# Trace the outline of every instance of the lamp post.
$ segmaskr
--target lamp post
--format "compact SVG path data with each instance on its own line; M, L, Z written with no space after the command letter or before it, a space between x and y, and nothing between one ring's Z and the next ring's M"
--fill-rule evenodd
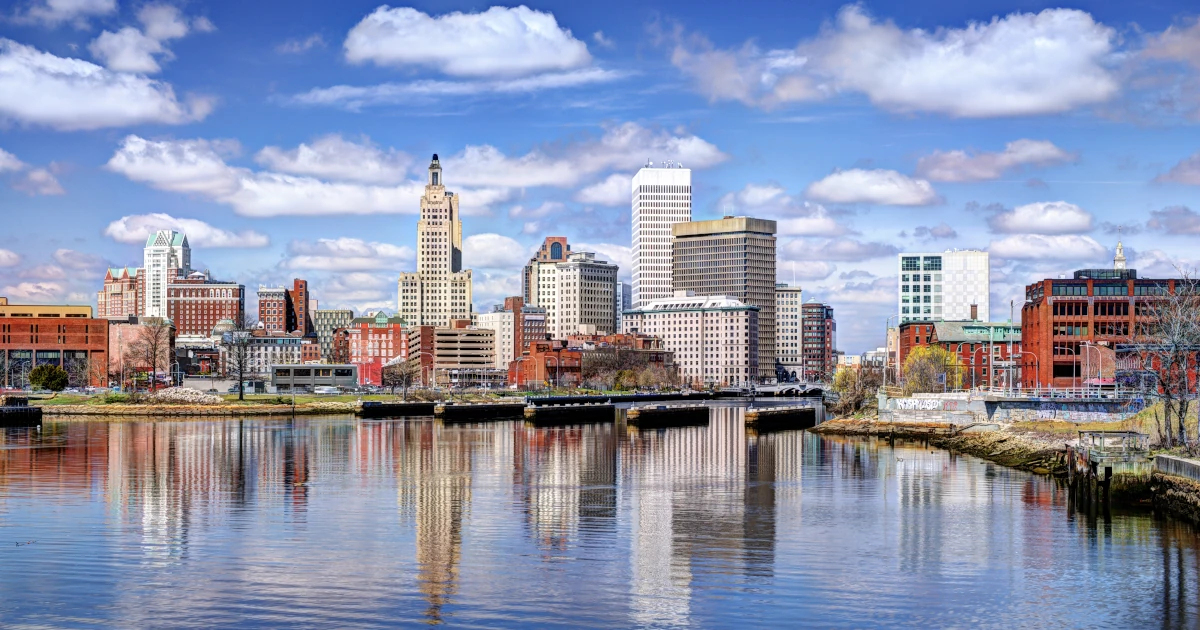
M1070 351L1073 358L1073 387L1078 388L1078 352L1066 344L1057 344L1053 347L1056 349L1061 348L1066 351Z
M1040 389L1040 360L1038 356L1031 351L1022 350L1016 353L1018 356L1028 354L1034 358L1035 362L1035 387Z
M545 359L554 359L555 363L555 371L556 375L555 382L555 387L560 386L560 380L561 374L560 367L560 360L558 356L554 355L547 355Z
M1096 350L1098 354L1098 370L1097 385L1098 387L1102 386L1103 372L1103 353L1099 346L1093 342L1089 341L1086 341L1081 343L1083 348ZM1090 374L1090 354L1084 355L1087 359L1087 370Z
M888 372L888 366L891 356L891 350L889 346L889 336L891 328L891 323L893 319L898 319L898 315L893 315L888 317L885 323L885 357L883 373L883 385L886 386L888 382L887 374Z
M981 345L977 348L971 353L972 374L972 390L975 386L975 378L977 369L977 363L975 357L976 353L987 348L988 347Z

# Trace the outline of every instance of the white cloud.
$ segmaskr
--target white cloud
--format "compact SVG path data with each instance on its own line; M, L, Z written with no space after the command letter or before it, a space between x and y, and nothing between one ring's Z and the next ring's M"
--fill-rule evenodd
M894 245L878 242L865 242L848 238L837 238L818 242L802 239L797 239L786 244L782 249L789 259L813 261L843 261L854 262L897 255L899 251Z
M1193 235L1200 234L1200 215L1186 206L1172 206L1151 212L1151 217L1147 222L1146 227L1151 230L1161 231L1167 234L1184 235L1184 234Z
M55 282L22 282L18 284L6 286L0 289L0 295L6 296L13 301L24 301L36 303L45 303L59 301L65 292L63 285Z
M293 241L289 246L290 257L284 263L287 268L299 270L351 271L392 270L396 272L407 270L409 266L399 264L413 261L415 257L413 248L378 242L369 242L355 238L342 237L334 239L319 239L314 243L299 241Z
M326 43L320 34L314 34L302 39L290 39L277 46L276 50L281 53L288 54L300 54L317 47L324 48Z
M608 37L601 31L595 31L592 35L593 41L598 45L604 48L611 49L615 48L615 44L612 39Z
M1075 161L1077 157L1048 141L1040 140L1020 139L1007 144L1002 152L985 152L972 154L959 150L944 152L939 151L918 160L916 174L929 180L947 182L968 182L998 179L1007 172L1027 165L1046 166Z
M13 172L22 170L27 167L23 162L10 153L0 148L0 173L9 172Z
M805 260L795 261L781 259L777 267L777 282L808 281L822 280L829 277L837 270L837 266L831 262Z
M0 37L0 117L29 125L45 126L61 130L82 130L152 123L180 124L201 120L212 111L212 99L196 97L180 102L169 84L133 74L114 72L83 60L58 57Z
M192 246L218 248L222 247L237 248L251 248L266 247L269 243L269 237L252 230L234 232L218 228L200 220L174 217L163 213L154 213L141 215L127 215L109 224L103 233L116 241L124 243L143 244L152 232L162 229L171 229L184 233Z
M1078 235L1050 235L1022 234L1007 237L997 241L992 241L988 249L993 256L1002 259L1029 260L1076 260L1093 261L1107 258L1107 250L1091 237Z
M631 191L632 181L632 176L622 173L615 173L596 183L581 189L575 196L575 200L581 203L605 206L623 206L631 203L632 195Z
M35 266L25 270L20 273L21 277L37 280L63 280L67 279L68 275L67 271L58 265L46 264Z
M1148 38L1147 42L1140 54L1149 58L1185 62L1200 68L1200 19L1185 27L1171 26L1161 33Z
M911 178L892 170L878 169L868 170L858 169L836 171L830 175L809 185L805 192L809 198L830 203L862 203L884 205L911 206L931 205L941 201L931 184L925 180Z
M116 11L117 7L116 0L36 0L25 12L17 14L16 21L23 23L39 23L49 26L56 26L69 22L79 29L87 27L89 18L107 15Z
M28 171L13 184L13 188L32 196L39 195L62 195L66 193L55 176L50 170L43 168L36 168Z
M827 290L829 302L836 304L846 303L860 305L891 304L894 308L897 298L897 280L896 276L891 276L860 283L848 282L840 286Z
M532 208L528 208L518 205L512 207L509 211L508 216L513 219L524 218L543 218L553 213L561 211L564 207L562 203L554 201L545 201L540 206Z
M746 215L777 220L777 233L780 237L791 236L840 236L854 232L840 223L824 206L796 199L776 184L751 184L746 185L742 190L722 196L717 205L727 214Z
M139 20L143 25L146 36L161 41L184 37L189 31L188 21L181 14L177 7L166 4L147 4L140 9L137 15Z
M351 29L344 44L347 61L354 63L372 62L378 65L400 67L415 66L433 69L448 75L463 77L523 76L550 71L562 71L588 66L592 60L585 44L574 38L570 31L559 26L553 14L540 12L521 6L515 8L493 7L482 13L466 13L456 12L434 17L412 8L380 6Z
M89 270L102 269L108 266L108 262L103 257L93 254L62 248L60 248L53 253L53 258L55 262L63 267L76 270Z
M676 37L671 62L695 80L698 91L713 100L734 100L765 107L848 92L865 94L878 107L901 112L934 112L959 117L989 117L1052 114L1106 101L1119 93L1119 83L1108 68L1116 37L1115 30L1096 22L1087 12L1069 9L1047 9L1037 13L1014 13L985 22L972 22L963 28L903 29L890 22L875 22L859 4L843 6L834 22L825 26L817 37L799 43L794 50L759 51L751 42L736 50L718 50L701 37Z
M593 252L610 263L618 265L619 269L619 278L623 281L630 281L632 270L632 247L608 243L585 243L581 242L572 245L572 252Z
M1190 185L1200 185L1200 152L1182 160L1172 167L1167 173L1161 174L1155 178L1154 182L1165 183L1174 183Z
M522 234L529 235L534 235L538 233L542 230L542 223L535 221L526 221L522 227Z
M390 148L385 152L364 137L361 143L349 141L337 134L330 134L316 139L310 144L301 143L296 149L288 150L273 146L264 147L255 158L258 163L275 171L321 178L383 184L394 184L404 181L407 171L414 161L410 155Z
M1024 205L997 213L988 218L988 222L993 231L1000 233L1019 234L1042 234L1046 235L1067 234L1076 234L1090 231L1093 227L1093 216L1078 206L1064 201L1038 202Z
M516 275L528 260L528 252L519 243L510 237L493 233L485 233L470 236L466 238L463 244L464 267L474 269L478 268L507 269Z
M345 272L335 274L321 286L320 297L322 307L337 306L353 308L360 313L373 313L379 310L395 310L396 273Z
M474 271L472 292L475 308L478 312L485 312L490 305L501 303L505 297L521 295L520 273L501 272L495 273Z
M159 72L161 68L154 55L164 55L169 59L171 55L159 40L149 37L134 27L125 27L116 32L105 31L89 44L89 51L109 69L120 72L151 74Z
M283 100L292 104L339 107L352 111L358 111L365 107L402 104L417 102L429 102L444 97L466 97L484 95L506 95L527 94L544 90L564 89L586 85L611 82L626 77L627 73L599 68L587 68L565 72L542 74L524 78L468 81L420 80L404 83L392 82L367 86L336 85L326 88L316 88Z
M18 265L22 259L20 255L7 249L0 249L0 268L6 268Z

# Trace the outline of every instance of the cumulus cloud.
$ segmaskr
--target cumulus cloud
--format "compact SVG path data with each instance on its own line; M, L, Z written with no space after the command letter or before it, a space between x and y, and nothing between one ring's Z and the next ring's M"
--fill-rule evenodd
M39 23L43 25L54 27L66 23L71 23L77 28L87 28L89 19L114 13L117 8L116 0L35 0L23 11L17 13L14 20L20 23Z
M554 201L546 201L536 207L531 208L518 205L512 207L509 211L508 216L513 219L530 218L543 218L553 213L561 211L564 207L562 203Z
M1161 33L1149 37L1141 53L1146 58L1185 62L1200 69L1200 20L1195 20L1189 26L1171 26Z
M592 38L595 43L601 47L610 49L615 48L615 43L601 31L596 31L592 34Z
M624 173L615 173L596 183L581 189L575 196L575 200L581 203L605 206L622 206L631 204L632 176Z
M1193 235L1200 234L1200 215L1186 206L1173 206L1151 212L1151 217L1147 222L1146 227L1151 230L1161 231L1168 234L1186 234Z
M316 138L311 144L302 143L294 149L288 150L273 146L264 147L255 157L258 163L272 170L291 174L378 184L394 184L404 181L407 172L414 162L412 156L391 148L385 151L376 146L365 136L360 142L349 141L336 133Z
M115 71L149 74L161 71L160 60L171 60L175 56L165 45L166 41L183 37L188 34L192 27L176 6L152 3L143 6L137 13L143 29L127 26L115 32L104 30L89 46L89 51L108 68ZM194 24L198 30L212 30L212 23L202 18Z
M559 27L554 15L520 6L513 8L493 7L481 13L455 12L434 17L409 7L389 7L385 5L378 8L351 29L344 43L346 59L353 63L371 62L380 66L429 68L447 75L461 77L524 76L545 72L570 70L590 65L591 58L586 45L574 37L570 30Z
M52 256L54 261L59 265L68 269L81 270L89 270L102 269L110 265L107 260L98 255L78 251L64 248L60 248L55 251Z
M838 93L862 93L878 107L900 112L933 112L959 117L988 117L1051 114L1110 100L1119 90L1119 83L1107 66L1117 36L1114 30L1097 22L1086 12L1070 9L1047 9L1037 13L1014 13L985 22L972 22L961 28L903 29L890 22L877 22L858 4L843 6L834 22L825 26L817 37L799 43L795 49L761 51L751 43L734 50L715 49L702 38L677 36L671 62L694 80L697 90L713 100L734 100L765 107L785 102L811 100Z
M988 249L992 255L1000 259L1021 260L1099 260L1107 257L1107 250L1091 237L1079 235L1056 235L1020 234L1007 237L996 241L992 241Z
M42 195L61 195L66 193L51 170L46 168L34 168L18 159L15 155L0 149L0 173L20 173L13 179L12 187L31 196ZM51 168L57 168L52 162Z
M276 48L277 51L284 54L300 54L308 51L314 48L324 48L326 43L320 34L314 34L302 39L290 39L280 44Z
M165 124L182 124L204 119L212 110L213 102L211 98L191 97L181 102L170 85L138 75L112 71L86 61L59 57L0 37L0 119L61 130L84 130L152 123Z
M284 264L287 268L299 270L354 271L390 270L401 271L401 263L412 262L416 257L411 247L378 242L369 242L355 238L342 237L334 239L319 239L315 242L295 241L289 244L289 255Z
M904 206L921 206L939 203L941 199L927 180L914 179L892 170L880 169L851 169L836 171L830 175L809 185L805 192L809 198L830 203L859 203Z
M790 195L780 186L773 184L751 184L746 185L742 190L722 196L717 204L727 213L745 214L757 217L773 219L777 222L777 234L782 237L789 236L839 236L854 233L822 205L800 200Z
M572 252L594 252L601 258L619 267L618 274L621 281L627 281L631 278L632 268L632 247L608 243L591 243L581 242L572 245Z
M1200 185L1200 153L1196 153L1189 157L1182 160L1175 165L1166 173L1161 174L1156 177L1154 181L1161 183L1174 183L1190 185Z
M943 152L939 151L918 160L916 174L929 180L947 182L968 182L998 179L1007 172L1027 165L1036 166L1046 166L1074 161L1078 158L1048 141L1022 139L1007 143L1002 152L983 152L971 154L961 150Z
M252 230L237 232L222 229L196 219L179 218L163 213L154 213L139 215L128 215L110 223L104 230L104 234L118 242L136 244L143 244L151 233L161 229L171 229L184 233L192 246L219 248L252 248L265 247L270 244L267 236Z
M925 226L919 226L913 230L914 237L932 240L956 238L958 235L957 231L947 224L943 222L931 227Z
M1091 231L1093 227L1093 216L1078 206L1064 201L1038 202L1019 206L1011 210L1005 210L992 215L987 221L993 232L1015 234L1042 234L1046 235L1067 234L1076 234Z
M20 171L24 169L26 165L14 155L0 148L0 173Z
M823 261L803 260L797 261L781 260L777 267L777 281L781 282L802 281L814 281L823 280L831 276L838 269L835 264Z
M896 301L897 284L895 275L864 282L847 282L840 286L826 290L829 294L828 301L835 304L848 303L858 305L885 304L895 305Z
M525 265L529 257L527 250L511 237L493 233L485 233L470 236L466 238L463 244L464 267L475 269L476 268L508 269L515 272Z
M6 286L0 289L0 295L7 296L11 300L36 303L58 302L65 293L64 285L54 282L22 282L15 285Z
M18 265L22 259L20 255L10 250L4 249L0 249L0 268L6 268Z
M878 242L865 242L848 238L838 238L819 242L802 239L795 240L784 246L783 251L788 258L798 260L821 261L847 261L854 262L896 255L899 251L896 247L889 244Z
M355 309L358 313L373 313L379 310L395 310L396 273L345 272L332 275L321 287L320 296L322 307L326 308L330 305Z

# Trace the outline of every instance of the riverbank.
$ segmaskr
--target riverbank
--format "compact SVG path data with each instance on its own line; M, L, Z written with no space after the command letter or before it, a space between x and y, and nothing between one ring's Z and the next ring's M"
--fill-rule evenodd
M158 404L53 405L41 406L46 419L85 421L92 420L101 421L120 420L224 418L246 416L257 416L327 415L354 413L355 403L330 401L310 403L295 406L276 404L235 404L201 405Z

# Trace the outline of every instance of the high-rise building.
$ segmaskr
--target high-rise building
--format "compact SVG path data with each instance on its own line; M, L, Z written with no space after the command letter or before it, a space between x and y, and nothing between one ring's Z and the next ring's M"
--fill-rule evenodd
M547 331L554 339L564 339L570 335L579 333L596 334L610 334L616 331L616 291L618 267L605 261L597 259L593 252L571 252L565 262L551 263L538 263L536 271L536 289L537 305L546 309Z
M222 320L241 321L244 314L245 296L245 287L239 283L214 281L206 272L192 272L186 277L173 279L168 285L167 309L168 317L174 325L176 336L185 342L188 336L193 341L210 338L217 323Z
M795 380L801 377L803 365L802 342L802 288L784 283L777 283L775 289L776 307L775 311L776 321L776 360L781 369L781 375L790 380Z
M143 304L141 297L141 282L144 278L139 269L130 267L108 268L103 285L97 296L97 317L102 318L123 319L140 314Z
M143 303L142 314L147 317L167 318L167 286L173 279L186 276L191 273L190 246L184 234L171 230L159 230L148 237L144 250L144 263L142 268L145 275L142 294Z
M717 220L674 223L671 227L673 236L671 285L674 291L690 291L697 295L731 296L744 303L758 307L758 379L763 380L776 378L776 252L776 221L728 216Z
M307 336L314 332L314 328L311 313L311 308L315 300L311 300L306 280L294 279L292 288L289 293L289 298L291 309L290 332L295 331Z
M622 330L622 318L624 311L632 309L632 288L630 283L624 282L618 282L617 286L616 311L616 330Z
M744 386L757 382L760 338L757 328L759 308L728 296L696 296L687 291L676 291L673 297L654 301L644 307L626 312L623 324L625 333L650 335L662 338L665 349L672 352L682 381L695 387L722 386Z
M459 207L459 197L454 193L446 190L438 157L435 153L428 170L425 192L420 201L420 217L417 228L417 272L401 274L398 283L398 315L410 326L449 326L452 320L470 319L472 312L472 272L462 269L462 226Z
M545 238L542 245L523 270L522 279L523 299L526 304L534 305L538 304L537 295L537 287L538 267L540 263L556 263L566 261L571 251L566 237L551 236Z
M800 380L808 382L829 382L833 375L836 346L836 325L833 308L815 300L811 300L802 306L802 347L804 373Z
M545 309L526 305L520 296L506 297L502 305L497 305L492 312L478 315L477 327L495 331L495 368L507 369L510 362L519 358L530 342L545 339Z
M346 309L316 309L313 314L313 323L319 346L322 361L333 363L333 340L335 331L348 326L353 318L353 311Z
M271 333L284 333L288 332L289 313L291 309L291 302L288 297L287 290L283 287L260 287L257 293L258 301L258 316L263 325L263 329Z
M948 250L940 253L901 253L898 257L899 293L898 314L900 322L945 320L950 321L990 321L990 265L988 252L976 250Z
M671 226L676 223L691 221L691 170L667 161L662 167L654 167L651 162L632 178L632 299L634 308L641 308L651 301L672 297L672 258L671 254L672 238Z

